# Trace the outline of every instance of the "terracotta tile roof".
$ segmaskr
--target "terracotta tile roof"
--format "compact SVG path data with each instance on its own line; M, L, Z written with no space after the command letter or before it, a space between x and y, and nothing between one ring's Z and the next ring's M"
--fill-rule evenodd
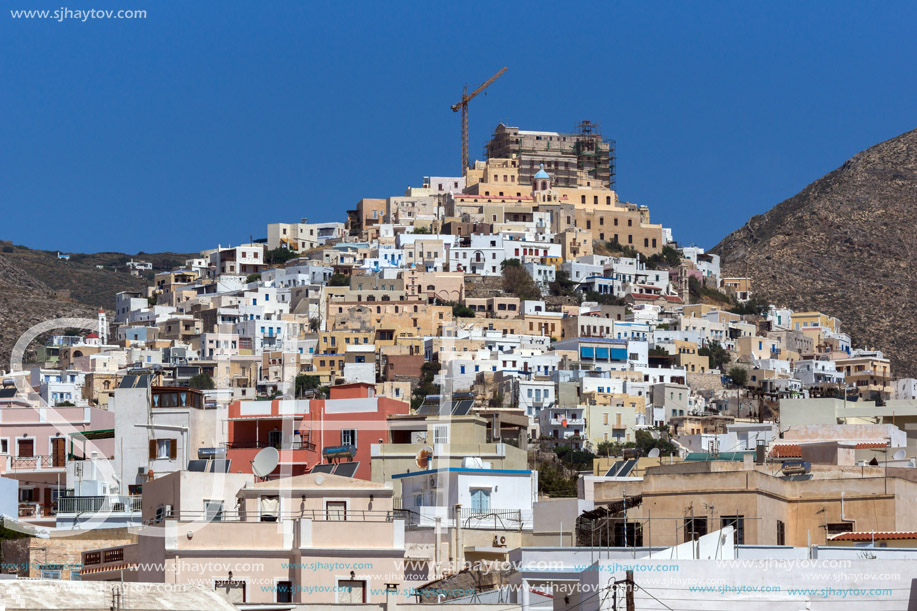
M917 531L877 531L875 532L847 532L834 535L830 537L830 541L853 541L857 542L877 540L908 540L917 539Z
M882 442L860 442L856 444L855 449L880 449L885 448L889 445L884 441Z
M780 445L775 445L772 449L771 456L777 458L801 458L802 456L801 446L798 444L782 444Z

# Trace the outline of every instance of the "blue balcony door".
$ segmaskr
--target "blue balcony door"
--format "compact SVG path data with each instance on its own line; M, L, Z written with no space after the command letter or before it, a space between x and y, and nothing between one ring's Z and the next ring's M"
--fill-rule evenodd
M485 513L490 511L490 501L491 491L488 489L471 489L472 512L477 513Z

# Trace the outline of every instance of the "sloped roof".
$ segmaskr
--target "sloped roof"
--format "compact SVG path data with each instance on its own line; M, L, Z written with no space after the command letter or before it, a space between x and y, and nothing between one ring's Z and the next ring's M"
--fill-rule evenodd
M877 531L873 532L848 532L836 534L830 537L830 541L846 541L859 542L877 540L917 540L917 531Z

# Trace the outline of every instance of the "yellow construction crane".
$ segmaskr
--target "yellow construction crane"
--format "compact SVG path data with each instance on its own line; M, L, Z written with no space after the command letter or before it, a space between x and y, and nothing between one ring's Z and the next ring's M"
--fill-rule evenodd
M463 90L462 100L451 107L453 112L457 112L461 109L462 115L462 175L465 175L466 171L469 166L468 153L468 104L475 96L488 87L506 71L508 67L504 67L470 94L469 95L467 83Z

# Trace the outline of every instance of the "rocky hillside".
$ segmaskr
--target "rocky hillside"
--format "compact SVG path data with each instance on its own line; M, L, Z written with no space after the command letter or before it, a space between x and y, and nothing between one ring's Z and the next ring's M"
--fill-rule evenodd
M818 310L838 316L857 346L881 349L892 359L893 376L917 376L917 274L914 255L917 250L917 129L865 150L765 214L751 218L745 226L726 237L713 251L721 256L725 275L751 275L756 290L764 293L770 302L799 309Z
M138 278L129 274L123 264L133 257L119 253L72 254L69 261L58 260L56 252L34 250L7 242L0 242L0 370L9 370L9 357L11 349L21 334L31 326L51 318L81 316L95 318L100 307L110 311L114 309L115 293L126 290L145 290L152 278ZM191 255L168 253L153 254L139 253L132 258L153 263L155 269L167 269L179 264Z

